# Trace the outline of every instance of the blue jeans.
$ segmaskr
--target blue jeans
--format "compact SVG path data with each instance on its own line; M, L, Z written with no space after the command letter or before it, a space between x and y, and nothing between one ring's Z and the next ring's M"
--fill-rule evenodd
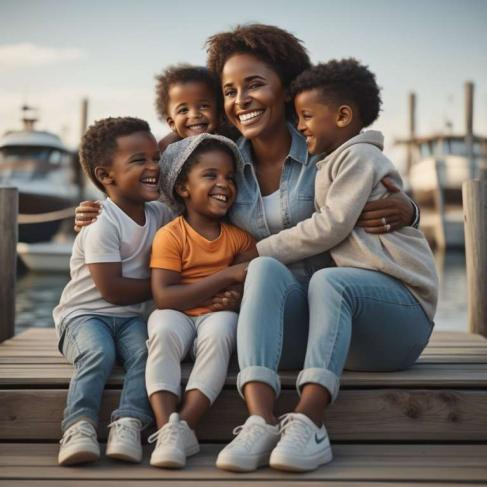
M147 323L140 317L119 317L103 315L82 315L74 318L65 325L62 334L62 351L67 360L74 365L74 373L70 383L62 427L63 431L82 418L96 426L102 397L105 385L117 358L119 359L126 371L118 409L112 412L112 421L124 417L138 418L145 427L152 422L152 414L145 389L145 368L147 356Z
M237 383L240 394L245 383L254 381L266 383L279 395L280 389L278 369L302 369L297 380L298 393L305 383L319 384L328 390L333 401L338 394L340 377L344 368L365 371L391 371L405 369L414 363L428 342L433 326L416 299L400 281L377 271L353 268L338 267L322 269L314 274L308 285L298 282L286 266L271 257L259 257L249 264L237 330L237 346L240 369Z

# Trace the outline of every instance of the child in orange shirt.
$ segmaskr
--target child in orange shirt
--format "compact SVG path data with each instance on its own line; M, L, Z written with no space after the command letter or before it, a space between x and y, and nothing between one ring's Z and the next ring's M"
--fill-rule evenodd
M223 220L235 199L236 193L234 174L240 161L238 149L232 141L219 135L202 134L181 140L168 146L161 159L161 184L168 203L182 214L157 232L153 244L151 260L153 298L158 309L152 313L148 321L149 351L146 372L146 386L159 430L148 440L157 443L150 460L152 466L175 468L184 467L187 457L199 451L199 445L193 430L199 420L220 393L224 383L229 360L235 344L238 315L232 311L211 312L205 303L220 291L245 280L246 263L255 253L255 240L247 233ZM195 361L178 414L177 408L180 397L181 361L191 351Z

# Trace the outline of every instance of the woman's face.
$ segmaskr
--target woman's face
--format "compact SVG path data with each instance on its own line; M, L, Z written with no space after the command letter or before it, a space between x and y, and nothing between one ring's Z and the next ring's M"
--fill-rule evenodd
M242 134L245 138L250 139L258 137L265 137L286 125L285 103L286 99L286 94L279 77L272 68L251 54L235 54L226 61L222 71L222 87L224 99L224 109L228 119Z

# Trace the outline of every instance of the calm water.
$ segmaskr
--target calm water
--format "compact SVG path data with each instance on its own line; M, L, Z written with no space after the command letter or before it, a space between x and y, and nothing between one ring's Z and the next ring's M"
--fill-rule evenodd
M53 308L58 302L62 290L69 279L69 275L52 273L46 274L28 273L19 277L17 281L16 320L16 334L31 326L42 327L53 327L51 312ZM467 314L466 301L467 297L466 284L465 259L463 252L448 252L444 255L436 254L436 262L440 277L440 296L439 305L435 321L437 329L467 331Z

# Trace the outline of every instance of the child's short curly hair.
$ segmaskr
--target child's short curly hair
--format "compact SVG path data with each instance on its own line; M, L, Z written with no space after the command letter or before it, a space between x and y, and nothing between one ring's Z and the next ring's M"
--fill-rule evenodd
M379 114L382 102L380 94L380 88L377 84L375 75L366 66L361 64L354 58L335 60L319 64L307 70L297 77L291 87L291 93L293 97L304 91L319 89L324 99L335 104L353 103L358 109L361 122L363 127L367 127L375 121Z
M307 52L300 39L285 30L275 26L255 23L255 24L237 25L232 31L216 34L208 38L206 42L208 68L220 78L225 63L232 55L246 53L253 55L273 69L278 75L284 87L288 88L290 84L301 72L310 67L311 63Z
M139 132L144 132L151 133L149 124L145 121L134 117L109 117L97 121L89 127L83 136L79 151L80 162L85 173L96 186L105 193L105 188L97 179L95 175L95 168L101 166L110 166L112 162L112 157L117 147L117 138Z
M178 64L167 67L160 75L156 75L156 98L155 105L158 116L161 121L165 121L168 115L169 95L170 88L176 84L184 84L190 82L200 82L206 84L210 91L214 93L217 104L217 110L220 111L221 103L219 84L217 78L205 66L194 66L187 64Z

